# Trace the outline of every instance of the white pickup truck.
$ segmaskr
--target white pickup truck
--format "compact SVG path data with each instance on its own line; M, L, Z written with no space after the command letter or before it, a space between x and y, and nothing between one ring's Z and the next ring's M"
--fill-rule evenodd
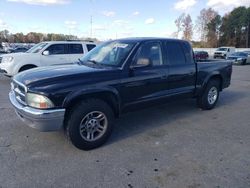
M48 42L42 42L36 45L24 53L17 53L7 54L1 55L0 60L0 72L7 76L13 76L18 73L25 70L37 67L54 65L65 64L69 64L75 62L86 53L92 49L97 45L93 42L77 41L50 41Z

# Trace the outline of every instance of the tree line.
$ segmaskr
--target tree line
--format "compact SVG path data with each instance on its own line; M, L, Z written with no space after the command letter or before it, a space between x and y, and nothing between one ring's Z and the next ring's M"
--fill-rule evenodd
M0 31L0 44L1 42L18 43L38 43L44 41L55 41L74 40L81 40L79 39L86 40L90 40L97 41L97 39L93 38L78 38L77 36L73 35L68 35L51 33L45 34L43 33L31 32L25 35L26 34L20 33L11 34L8 30L2 30L4 31Z
M38 43L42 41L50 41L69 40L73 40L78 39L78 37L73 35L56 34L52 33L47 34L41 33L31 32L25 35L26 34L20 33L11 34L8 30L2 30L4 31L0 31L0 42L19 43Z
M241 6L234 9L230 12L224 15L223 17L219 15L217 11L216 11L211 8L206 9L202 9L194 24L190 15L184 13L179 16L175 21L177 32L173 33L173 37L180 38L179 34L182 34L182 38L186 40L191 41L195 47L204 47L213 48L221 46L234 46L240 48L250 48L250 7L245 7ZM193 40L194 34L192 33L196 33L196 41Z

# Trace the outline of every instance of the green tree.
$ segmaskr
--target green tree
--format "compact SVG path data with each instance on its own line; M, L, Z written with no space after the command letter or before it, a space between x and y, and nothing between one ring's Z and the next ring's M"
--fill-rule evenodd
M249 45L248 40L249 42L249 25L250 19L249 8L243 7L239 7L237 8L236 8L228 14L226 15L222 18L222 22L221 29L220 28L221 35L220 44L224 45L228 45L238 47L248 47Z

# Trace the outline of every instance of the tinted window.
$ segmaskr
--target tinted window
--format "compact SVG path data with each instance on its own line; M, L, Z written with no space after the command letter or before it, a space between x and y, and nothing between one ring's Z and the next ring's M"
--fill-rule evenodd
M88 44L86 45L88 50L89 51L90 51L97 46L93 44Z
M63 44L55 44L50 46L45 50L48 50L51 55L64 54L65 54L65 45Z
M154 66L161 65L163 64L162 58L161 47L159 43L157 42L148 42L144 44L139 48L138 54L137 54L135 63L138 64L144 64L144 62L147 63L147 61L151 61Z
M193 63L193 58L194 60L193 56L193 52L191 47L189 43L187 42L183 42L182 44L186 59L186 62L191 63ZM204 55L208 55L208 53L204 51L201 51L197 54Z
M180 43L179 42L175 42L169 41L171 42L167 42L167 50L168 54L167 52L168 59L170 64L175 65L185 64L186 63L184 53Z
M82 44L69 44L69 54L83 54L83 51Z

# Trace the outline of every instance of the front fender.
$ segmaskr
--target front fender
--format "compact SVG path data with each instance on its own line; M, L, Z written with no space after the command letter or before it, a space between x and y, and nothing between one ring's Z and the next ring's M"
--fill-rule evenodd
M104 93L112 94L111 95L116 98L115 99L119 109L120 111L120 107L121 101L119 93L115 88L108 86L99 88L93 87L85 87L85 88L78 91L72 92L64 99L62 107L66 108L71 105L73 101L77 100L79 98L84 98L84 96L93 97L99 94L100 94L100 98L104 97L101 95Z

